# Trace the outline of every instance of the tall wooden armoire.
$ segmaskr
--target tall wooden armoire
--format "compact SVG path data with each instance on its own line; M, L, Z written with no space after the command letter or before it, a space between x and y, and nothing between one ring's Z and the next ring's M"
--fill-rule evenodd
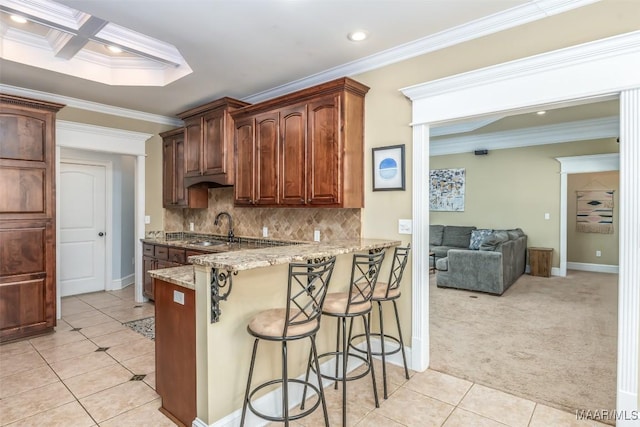
M11 340L52 331L56 324L55 185L55 114L63 105L4 94L0 94L0 342Z

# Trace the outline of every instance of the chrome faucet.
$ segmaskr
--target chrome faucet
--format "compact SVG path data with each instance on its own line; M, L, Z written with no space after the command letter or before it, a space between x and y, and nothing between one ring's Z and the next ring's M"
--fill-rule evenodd
M231 215L227 212L221 212L216 215L214 222L214 225L219 225L219 221L221 216L226 216L228 220L228 227L229 225L228 234L228 239L229 243L232 243L234 238L233 225L233 221Z

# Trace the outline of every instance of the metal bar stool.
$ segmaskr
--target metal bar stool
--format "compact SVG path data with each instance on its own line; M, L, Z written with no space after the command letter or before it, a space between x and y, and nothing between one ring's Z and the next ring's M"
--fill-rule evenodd
M289 378L287 364L287 342L308 338L311 342L309 360L313 360L318 373L320 372L315 338L320 325L322 309L327 293L328 286L335 263L335 256L326 259L310 261L306 263L293 263L289 265L288 284L286 308L271 309L260 312L248 323L247 332L255 338L241 417L241 426L244 426L247 407L258 417L271 421L284 422L285 426L289 426L289 421L299 419L313 412L322 403L325 425L329 425L327 409L321 379L318 374L318 387L308 381L308 374L305 381ZM282 378L267 381L251 389L251 384L259 339L281 342L282 348ZM264 388L276 384L282 384L282 416L271 415L260 412L252 404L251 400L255 393ZM317 393L318 399L310 409L295 415L289 415L289 383L304 384L305 388L310 387Z
M370 336L379 337L381 344L381 352L371 352L373 355L382 357L383 382L384 400L388 398L386 369L386 356L396 353L400 351L402 355L406 380L409 376L404 346L396 301L401 296L400 289L400 285L407 262L410 249L410 244L405 247L396 247L394 251L393 259L388 281L376 283L374 292L372 297L372 301L377 302L379 315L380 333L370 333ZM392 301L393 305L398 333L398 337L396 337L385 334L383 317L382 302ZM364 354L364 350L357 348L352 342L360 338L365 334L358 334L349 339L349 345L353 349ZM390 351L387 351L385 345L385 339L395 343L398 347Z
M321 374L323 378L334 380L337 390L339 380L342 384L342 424L346 427L346 382L359 379L370 373L372 378L375 406L379 406L375 375L372 360L369 333L369 321L368 317L372 308L371 300L382 262L385 254L384 250L366 255L356 253L353 257L350 283L348 292L334 293L328 293L322 312L323 315L335 317L337 321L336 351L319 354L318 359L335 356L335 375ZM366 358L349 352L346 327L346 319L350 318L350 331L355 317L362 317L367 344ZM365 363L366 371L351 376L347 376L347 365L349 357L356 357ZM310 359L307 371L307 379L309 374L309 369L319 372L317 363L312 367ZM303 393L303 401L301 406L303 410L306 391L306 386ZM341 372L339 368L341 359L342 365ZM340 347L341 334L342 336L342 346Z

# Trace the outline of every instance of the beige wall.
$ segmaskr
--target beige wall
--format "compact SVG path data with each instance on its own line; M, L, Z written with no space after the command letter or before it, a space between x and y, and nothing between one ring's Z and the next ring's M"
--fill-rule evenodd
M568 217L567 224L567 261L572 262L611 265L618 265L619 221L619 208L620 204L619 193L619 171L610 172L575 174L568 175L567 184L567 213ZM582 190L614 190L613 228L614 234L585 233L576 231L576 192ZM601 251L601 257L596 256L597 250Z
M560 164L554 157L609 153L618 151L618 145L615 139L604 139L489 151L488 156L476 156L472 153L468 153L431 157L430 169L466 168L465 212L430 212L430 224L463 225L474 225L480 228L507 229L521 227L528 237L528 247L554 247L553 266L559 267L560 217ZM550 214L550 220L543 219L545 212Z

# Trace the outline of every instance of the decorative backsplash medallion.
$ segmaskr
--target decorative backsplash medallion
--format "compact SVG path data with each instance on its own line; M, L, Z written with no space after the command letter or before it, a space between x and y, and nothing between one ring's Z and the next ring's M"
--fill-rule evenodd
M262 228L267 226L269 238L291 240L313 240L314 230L320 230L320 240L325 241L333 239L352 239L361 237L361 209L313 208L270 208L248 207L233 207L233 187L209 189L209 209L165 209L165 231L189 231L189 223L194 223L194 231L199 233L220 234L226 234L228 227L226 218L221 219L221 223L217 226L213 225L215 217L219 212L225 211L230 213L233 219L234 231L237 236L256 237L262 237Z

